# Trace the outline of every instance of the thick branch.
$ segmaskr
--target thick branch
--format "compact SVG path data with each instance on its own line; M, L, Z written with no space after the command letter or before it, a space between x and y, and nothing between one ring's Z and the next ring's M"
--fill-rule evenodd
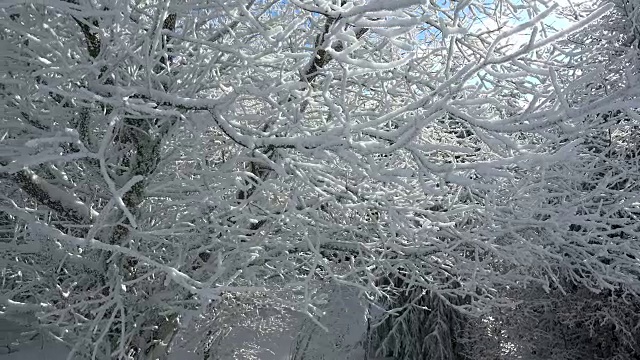
M101 48L101 40L98 33L92 31L91 27L84 21L82 21L74 17L74 19L81 29L84 35L88 51L91 58L95 58L99 55ZM98 25L98 21L94 19L92 24L97 27Z
M316 38L315 47L317 49L313 57L305 69L306 69L301 79L303 81L310 83L320 74L317 72L330 62L333 58L327 51L321 48L330 30L336 19L331 17L328 17L322 34L321 34ZM356 31L356 39L359 39L367 33L369 29L367 28L361 28ZM343 42L339 42L332 47L337 53L343 50L344 46Z
M91 223L94 218L99 214L90 208L71 192L59 188L49 183L30 169L25 169L13 175L13 180L28 194L33 197L40 203L55 211L60 215L70 219L76 223L85 224Z

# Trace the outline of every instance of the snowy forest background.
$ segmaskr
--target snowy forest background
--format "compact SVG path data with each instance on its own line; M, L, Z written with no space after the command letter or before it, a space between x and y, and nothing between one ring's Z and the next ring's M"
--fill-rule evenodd
M72 359L266 359L279 351L280 360L355 360L640 359L640 1L437 0L0 0L0 353L18 360L37 348Z

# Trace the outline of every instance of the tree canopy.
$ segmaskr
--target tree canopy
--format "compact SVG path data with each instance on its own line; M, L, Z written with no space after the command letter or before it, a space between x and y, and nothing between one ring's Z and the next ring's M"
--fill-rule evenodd
M214 356L210 338L226 315L258 306L287 307L307 316L310 328L330 329L323 311L343 287L357 293L369 308L368 332L361 342L369 354L404 359L480 359L483 340L509 346L519 357L558 347L545 341L566 330L557 324L545 329L550 337L533 336L542 325L529 316L577 306L601 317L601 327L612 325L626 349L637 349L637 330L624 321L623 303L638 305L638 167L637 148L638 6L632 1L559 4L541 0L496 1L348 0L47 0L0 3L0 257L2 266L0 315L70 347L75 357L97 359L164 359L176 334L194 323L206 328L199 343L205 356ZM572 359L571 346L593 340L581 331L557 358ZM565 324L591 322L571 312ZM507 336L531 328L518 342ZM215 320L187 321L213 313ZM606 359L618 353L602 350Z

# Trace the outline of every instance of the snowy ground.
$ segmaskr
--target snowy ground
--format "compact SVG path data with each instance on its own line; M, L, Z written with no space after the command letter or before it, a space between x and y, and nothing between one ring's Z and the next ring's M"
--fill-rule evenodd
M0 320L0 360L65 360L68 352L64 346L44 342L37 336L27 344L17 346L16 341L22 332L28 330L21 326L4 320Z
M35 342L28 346L24 346L20 348L12 348L4 347L0 349L0 360L67 360L68 349L61 345L49 343L39 343ZM262 339L262 341L255 342L262 346L261 350L254 353L261 360L289 360L289 350L293 336L290 334L278 338ZM191 352L182 349L178 349L170 355L169 360L202 360L202 358Z
M27 344L18 345L12 345L24 329L19 326L0 320L0 360L66 360L69 350L63 345L43 341L39 335L32 341ZM237 349L236 354L221 360L249 359L253 358L263 360L288 360L291 345L295 336L293 332L285 332L273 335L268 338L261 338L249 332L235 334L231 337L225 347ZM170 355L169 360L203 360L200 356L183 349L177 349ZM243 350L250 351L252 356L243 356Z
M48 343L41 346L35 344L31 347L27 347L19 349L7 354L8 348L3 348L0 352L0 360L66 360L68 351L64 346ZM289 343L282 346L272 346L273 349L270 351L266 349L260 352L260 360L289 360ZM179 350L171 354L169 360L203 360L194 354L185 350ZM267 339L265 343L273 343L273 339ZM276 345L283 345L276 340Z
M361 304L355 291L340 287L328 289L329 297L325 314L320 321L332 330L327 333L306 317L298 313L289 313L288 322L266 321L265 325L272 328L279 323L282 330L266 332L238 324L218 347L217 360L291 360L293 344L298 340L305 350L302 354L298 351L292 359L318 360L323 359L358 360L364 358L360 341L366 329L366 322L364 321L365 309ZM28 344L24 344L19 347L11 345L26 328L0 320L0 360L66 360L69 351L62 345L43 341L41 336L37 336ZM202 360L202 356L179 347L187 343L179 340L168 360ZM269 312L257 313L253 316L254 322L259 318L265 320L273 319ZM195 337L187 331L177 339Z

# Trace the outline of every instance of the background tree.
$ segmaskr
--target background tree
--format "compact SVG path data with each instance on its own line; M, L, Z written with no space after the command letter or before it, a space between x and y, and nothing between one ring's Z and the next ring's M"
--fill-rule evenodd
M636 263L639 255L637 238L638 186L637 96L638 54L637 4L630 2L615 2L613 10L582 32L571 35L555 47L569 60L567 65L557 67L557 74L547 86L566 89L557 100L563 120L543 133L545 146L558 147L568 142L580 141L575 156L561 162L546 163L524 174L505 197L491 236L520 239L523 243L538 243L539 250L530 263L535 269L524 270L534 273L547 273L549 283L527 289L512 287L504 289L504 293L522 302L517 308L491 315L497 328L502 328L502 343L510 345L512 355L536 359L634 359L638 354L637 310L638 272ZM580 18L598 4L586 2L564 9L566 17Z

